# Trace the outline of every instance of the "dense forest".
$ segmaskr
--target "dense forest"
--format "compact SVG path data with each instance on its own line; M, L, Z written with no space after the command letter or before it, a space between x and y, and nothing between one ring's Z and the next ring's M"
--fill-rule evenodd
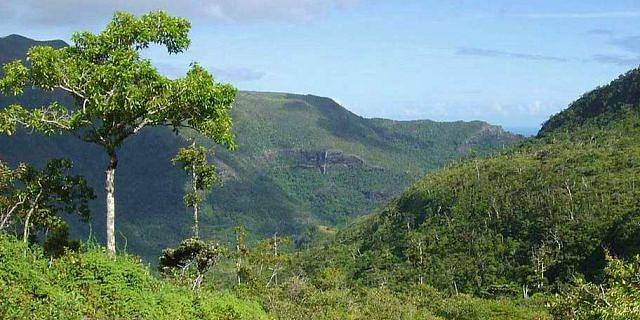
M640 157L640 105L637 99L639 69L634 69L605 87L589 92L544 125L537 138L524 141L515 147L484 159L472 158L456 162L423 178L374 214L363 218L339 233L334 240L308 252L312 257L304 269L313 274L324 268L335 268L346 275L351 285L386 286L400 290L408 285L425 284L453 295L463 293L489 297L547 295L556 294L563 309L554 309L558 317L597 318L608 316L622 319L638 317L634 295L638 282L633 272L637 268L638 240ZM590 289L566 289L573 283L607 283L612 276L627 287L613 295L622 301L615 304L607 301L609 287L601 287L601 293ZM591 314L583 309L591 302L604 309ZM562 305L574 294L582 295L573 302L582 306Z
M586 94L546 122L537 136L490 153L498 145L520 140L484 123L445 124L362 119L347 112L329 99L281 94L238 93L235 112L251 113L266 107L281 121L270 129L258 114L233 117L238 131L237 151L220 151L209 165L205 148L174 150L191 142L210 147L224 143L225 128L216 131L180 113L158 114L157 105L131 104L137 116L159 125L169 118L178 120L166 124L176 127L183 121L193 126L177 138L170 132L156 131L131 142L162 152L177 165L173 192L187 195L168 204L183 216L180 233L153 235L157 237L184 237L159 253L158 265L150 266L124 249L114 256L94 238L74 240L69 228L88 220L96 197L89 181L75 171L72 165L87 165L78 160L40 159L34 164L0 164L0 317L8 319L36 318L111 319L489 319L640 319L640 237L640 192L636 186L640 181L640 69L634 69L607 85ZM122 66L146 66L134 53L145 46L135 41L159 41L171 48L180 42L184 22L157 12L139 18L120 13L101 35L79 34L71 47L48 43L61 49L36 49L29 53L31 66L8 65L0 82L1 90L32 82L39 88L55 82L59 75L40 72L53 61L77 54L91 66L111 63L91 55L103 50ZM226 229L226 242L214 237L206 213L211 199L238 196L238 189L209 188L219 178L240 178L243 160L288 183L287 197L327 211L307 212L313 220L297 238L280 231L267 236L252 224L245 228L235 220L215 226ZM16 122L30 129L56 133L49 123L63 124L65 130L86 122L62 122L67 115L51 108L26 110L11 105L0 113L0 131L13 134ZM373 211L368 215L342 208L358 200L348 192L380 189L406 178L402 175L360 177L361 172L389 172L395 163L413 184L397 196L382 197L357 209ZM216 83L198 68L189 80L208 89L194 92L188 103L216 109L219 117L203 119L225 120L226 107L199 96L216 91ZM333 173L331 183L323 186L328 193L347 193L340 203L328 207L314 195L293 193L318 188L318 180ZM315 132L284 125L304 120L320 123L331 120ZM2 141L17 139L28 146L30 139L64 141L74 137L39 137L17 134ZM368 158L359 157L358 148L399 148L396 153L375 152ZM192 217L197 224L200 206L206 212L193 237L187 237ZM355 218L334 229L325 226L338 221L331 211ZM433 158L432 150L448 150L457 156ZM147 228L156 228L162 217L147 216ZM163 137L175 139L171 149L156 142ZM32 102L48 99L26 91ZM321 141L341 138L339 148ZM270 192L271 183L250 192ZM78 108L69 112L83 118L85 110ZM135 201L152 202L157 198L147 195ZM152 73L151 80L175 84L160 77ZM131 36L131 44L122 46L122 36ZM275 216L282 224L295 217ZM137 180L134 188L145 189L144 182ZM254 134L242 134L243 130L259 130ZM38 50L52 50L38 57ZM255 125L241 124L254 118ZM425 165L410 167L415 160Z

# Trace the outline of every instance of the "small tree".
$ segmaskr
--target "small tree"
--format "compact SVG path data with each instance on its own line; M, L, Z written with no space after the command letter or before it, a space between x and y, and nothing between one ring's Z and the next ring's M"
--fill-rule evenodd
M203 201L207 191L218 181L216 171L215 165L208 163L207 156L207 149L201 146L197 146L195 142L190 146L179 150L176 156L172 161L174 165L179 165L191 176L191 190L185 194L184 199L185 205L193 209L193 225L192 229L195 239L199 239L199 224L198 220L199 204Z
M67 93L75 99L76 106L64 106L57 102L31 110L19 105L10 105L0 113L0 132L12 134L19 125L46 133L69 132L83 141L96 144L102 147L108 157L105 175L106 207L106 228L107 250L111 255L115 254L115 173L118 163L117 152L126 139L148 126L169 126L176 131L183 127L192 128L219 143L233 149L232 123L229 112L237 91L230 85L217 83L207 71L197 64L192 64L185 77L171 80L161 75L152 65L150 61L140 56L140 51L154 44L165 46L169 54L176 54L186 50L190 43L188 36L190 23L184 19L172 17L161 11L156 11L137 17L127 13L117 12L104 31L98 34L87 32L73 33L71 46L57 49L47 46L37 46L30 49L27 55L28 66L17 60L4 66L4 77L0 79L0 91L17 95L22 93L24 87L34 87L46 90L59 90Z
M0 231L5 230L12 222L17 213L26 201L26 196L16 192L15 183L17 179L17 172L0 160Z
M164 249L159 262L159 269L165 276L176 277L180 280L188 279L194 276L192 283L192 289L199 289L206 273L210 271L227 253L225 249L217 244L202 241L197 239L190 238L184 240L175 248Z
M244 227L239 225L234 228L236 241L235 263L236 271L236 276L237 284L240 285L244 281L250 277L250 273L247 267L244 263L249 254L249 250L246 244L245 238L246 236L246 231Z
M85 220L89 218L88 201L95 198L93 191L82 177L69 175L71 164L68 160L60 159L55 159L48 162L43 170L39 170L29 164L20 164L14 171L0 162L0 192L0 230L6 229L17 217L23 221L23 241L28 241L31 230L37 229L60 230L66 226L60 215L65 212L78 214L81 219Z

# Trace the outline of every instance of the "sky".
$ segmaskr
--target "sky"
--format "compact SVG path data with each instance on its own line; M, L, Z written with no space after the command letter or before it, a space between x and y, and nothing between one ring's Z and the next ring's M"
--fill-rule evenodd
M329 96L357 115L401 120L428 119L444 121L483 120L522 133L533 133L548 117L567 107L569 103L593 88L606 84L624 72L640 65L640 0L526 0L448 0L396 1L380 0L104 0L0 0L0 35L19 34L39 40L61 39L67 41L73 31L86 30L98 33L110 19L115 10L124 10L138 14L157 9L192 20L191 47L185 54L168 56L164 51L154 48L145 53L162 72L174 78L183 74L191 61L197 61L211 71L218 80L232 83L241 90L272 91Z

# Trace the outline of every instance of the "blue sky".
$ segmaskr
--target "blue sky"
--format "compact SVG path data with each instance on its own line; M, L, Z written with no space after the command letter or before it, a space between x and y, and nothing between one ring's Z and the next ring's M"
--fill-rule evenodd
M98 32L116 8L138 13L160 8L192 20L192 48L181 56L168 56L158 50L151 50L148 55L162 71L174 76L180 75L191 61L197 61L210 69L220 79L231 82L241 89L248 90L308 93L331 97L353 112L366 117L382 117L396 119L483 120L516 130L531 130L585 92L599 85L605 84L622 73L640 64L640 5L639 1L543 0L517 1L444 1L288 0L227 0L151 1L8 0L0 4L0 28L7 34L16 33L39 39L68 38L71 31L85 29Z

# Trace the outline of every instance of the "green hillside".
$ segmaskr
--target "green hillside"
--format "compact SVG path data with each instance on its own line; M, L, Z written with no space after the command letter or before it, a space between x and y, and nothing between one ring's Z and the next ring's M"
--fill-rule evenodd
M636 115L638 111L640 98L640 69L632 69L609 84L609 85L597 88L587 93L573 103L566 109L549 119L543 126L539 135L545 135L554 132L575 130L586 125L592 125L598 127L606 127L609 123L613 123Z
M256 237L277 233L297 235L300 243L315 225L336 226L367 212L394 197L416 177L470 153L483 154L513 143L521 138L483 122L463 122L443 123L428 121L409 121L405 122L359 117L328 98L280 93L239 92L233 114L238 148L235 152L219 151L215 160L225 185L215 188L205 206L201 222L203 238L227 239L234 225L242 224ZM186 182L182 172L169 163L178 147L186 145L189 139L195 139L205 145L210 143L187 132L176 135L168 130L160 128L141 132L124 145L120 157L117 181L118 239L121 248L144 256L154 262L161 249L175 244L188 235L190 219L182 203L183 187ZM22 161L41 165L51 157L66 157L72 159L76 172L87 177L99 196L93 205L92 233L101 240L104 221L103 173L107 160L97 148L67 136L42 137L25 131L10 137L0 137L0 158L12 164ZM38 42L16 35L0 38L0 63L24 57L27 49L34 45L65 45L61 41ZM31 91L17 101L28 106L39 106L52 99L70 103L62 94ZM75 229L76 236L86 237L89 229L78 223ZM0 108L16 101L14 97L0 97Z
M386 285L401 289L410 284L425 283L445 292L465 292L489 297L530 295L537 292L557 292L576 278L599 283L606 275L607 255L627 260L640 253L640 92L639 69L635 69L606 86L588 93L576 101L567 109L547 122L538 137L485 159L470 159L456 162L426 176L414 184L376 213L362 218L338 234L336 240L309 252L303 268L311 275L328 267L338 268L349 275L350 283L371 286ZM582 291L585 297L595 290ZM626 280L627 274L617 275Z

